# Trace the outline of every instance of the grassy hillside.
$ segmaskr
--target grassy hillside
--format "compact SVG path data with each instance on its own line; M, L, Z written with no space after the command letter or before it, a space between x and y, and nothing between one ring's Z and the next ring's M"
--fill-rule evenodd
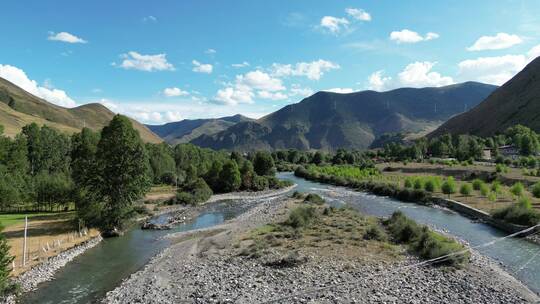
M239 123L213 135L204 135L192 140L192 143L205 147L220 149L250 150L263 148L272 149L294 148L304 150L335 150L339 148L360 149L368 148L377 138L386 133L397 133L420 134L437 126L452 116L476 105L495 90L495 86L472 82L437 88L404 88L385 92L365 91L348 94L342 94L327 92L319 92L295 104L289 105L256 121Z
M240 115L234 115L234 116L211 119L202 119L190 120L186 119L178 122L173 122L162 125L146 125L150 130L157 134L166 141L171 144L186 143L202 135L212 135L224 130L239 122L250 121L253 119Z
M115 114L101 104L88 104L73 108L66 108L55 105L37 97L23 90L5 79L0 78L0 124L4 126L5 132L8 136L13 136L19 132L23 126L33 122L43 125L47 125L68 133L72 133L79 130L84 126L95 130L99 130L109 122ZM162 141L159 137L143 125L132 119L133 125L139 132L144 141L157 143Z
M488 136L505 130L509 127L519 124L527 126L540 133L540 57L533 61L514 77L494 92L484 101L476 107L466 113L457 116L451 119L430 135L433 136L441 135L446 133L459 134L473 134L483 136Z

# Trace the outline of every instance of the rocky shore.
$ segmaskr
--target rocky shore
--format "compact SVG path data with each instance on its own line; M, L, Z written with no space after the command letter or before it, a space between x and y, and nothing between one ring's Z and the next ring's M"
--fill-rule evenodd
M472 254L471 263L460 270L430 266L404 269L403 266L414 264L418 260L409 256L405 260L392 263L366 263L346 258L334 259L317 255L301 256L282 256L278 254L254 258L239 256L233 241L235 237L255 227L282 219L286 216L285 206L290 202L285 199L270 199L235 219L212 229L173 234L174 244L152 260L144 269L134 274L106 296L102 303L400 303L535 303L540 299L522 284L504 271L493 261L476 253Z

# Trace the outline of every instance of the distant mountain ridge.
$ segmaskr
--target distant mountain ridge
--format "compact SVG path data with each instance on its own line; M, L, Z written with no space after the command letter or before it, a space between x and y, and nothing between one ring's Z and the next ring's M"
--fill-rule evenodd
M459 84L435 88L402 88L386 92L364 91L347 94L342 94L327 92L319 92L295 104L289 105L256 121L241 122L212 135L203 135L190 141L197 145L208 148L247 151L257 149L280 149L293 148L303 150L335 150L339 148L358 149L368 148L375 139L385 133L406 132L425 132L438 126L452 116L477 105L497 88L496 86L473 82Z
M161 125L146 125L150 130L157 134L167 142L170 144L186 143L202 135L211 135L220 132L237 123L253 120L249 118L238 114L237 115L226 117L210 119L197 119L191 120L187 119L176 122L173 122Z
M530 63L520 72L498 89L491 94L487 99L469 111L453 118L446 122L429 136L438 136L446 133L455 134L472 134L482 136L489 136L504 131L508 128L517 124L521 124L529 127L537 132L540 132L540 56Z
M98 103L85 104L74 108L66 108L52 104L27 92L14 84L0 77L0 124L4 126L4 133L9 136L13 136L20 132L22 127L33 122L43 125L47 125L64 132L71 133L77 132L85 126L96 131L100 130L109 123L115 114L104 106ZM142 139L146 142L158 143L163 141L159 137L137 121L131 119L134 128L138 130Z

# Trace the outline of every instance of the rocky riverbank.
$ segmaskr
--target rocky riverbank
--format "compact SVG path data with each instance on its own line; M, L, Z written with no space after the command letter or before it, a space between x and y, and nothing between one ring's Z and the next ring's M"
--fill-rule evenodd
M315 253L307 255L298 254L285 256L277 252L256 258L250 258L239 255L235 244L238 236L260 225L281 220L287 215L286 207L292 201L284 199L270 199L235 219L212 229L173 234L174 244L155 258L141 271L134 274L117 288L107 294L104 303L264 303L271 301L275 303L513 303L536 303L539 298L518 281L502 270L496 263L476 253L472 254L471 263L460 270L432 266L408 268L403 268L418 261L408 255L404 260L392 262L368 262L348 257L332 258Z

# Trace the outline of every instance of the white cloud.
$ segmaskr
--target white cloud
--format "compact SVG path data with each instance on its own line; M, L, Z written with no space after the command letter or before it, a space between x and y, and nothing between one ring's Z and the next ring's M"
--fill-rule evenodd
M333 88L329 89L326 89L322 91L329 92L338 93L342 94L346 94L354 92L355 91L351 88Z
M401 85L409 87L436 87L448 85L455 83L452 78L448 76L442 76L440 73L431 71L433 67L436 63L432 62L424 61L426 62L415 62L408 65L403 71L398 74L398 78Z
M304 76L311 80L319 80L324 74L324 72L340 68L339 64L324 60L320 59L312 62L300 62L295 64L294 66L290 64L282 64L274 63L272 66L272 75L277 77L290 76Z
M453 84L454 82L453 78L448 76L444 76L437 72L432 71L432 70L436 63L426 61L424 62L416 62L408 64L395 78L384 75L384 71L380 70L373 73L368 77L367 85L368 89L379 91L384 91L401 87L412 87L416 88L425 87L439 87Z
M291 87L289 96L298 96L305 97L309 96L313 94L313 90L310 88L303 88L298 84L293 84Z
M87 41L70 33L66 32L58 32L60 33L49 32L48 40L54 41L58 41L75 44L76 43L83 43L81 44L87 43Z
M392 77L386 77L384 76L384 72L382 69L371 74L368 78L368 89L378 91L383 91L387 89L392 80Z
M285 94L281 92L272 92L266 91L262 90L264 91L258 91L257 95L258 97L263 99L278 100L283 100L288 98L289 97Z
M266 73L259 70L255 70L247 73L243 75L236 76L237 86L246 86L250 88L250 89L254 89L273 92L274 91L278 91L286 89L283 85L281 80L273 77Z
M218 52L214 49L210 48L206 50L205 53L208 54L215 54Z
M193 67L192 71L200 73L204 73L211 74L213 70L213 66L210 64L203 64L196 60L193 60L192 63L194 67Z
M339 18L331 16L325 16L321 19L320 24L320 26L334 34L335 34L339 33L342 29L346 29L349 25L349 21L345 18Z
M522 43L523 41L519 36L511 34L503 33L498 33L494 36L483 36L478 39L473 45L466 49L470 51L495 50L504 49L509 48L515 45Z
M189 92L185 91L182 90L176 87L171 87L173 88L165 88L162 93L167 97L176 97L189 95Z
M474 80L497 85L501 85L507 81L524 68L528 61L525 55L504 55L506 56L486 57L481 57L473 59L464 60L458 64L460 77L469 80Z
M76 102L67 95L65 91L45 86L39 86L37 82L28 78L26 74L23 70L13 66L0 64L0 77L5 79L20 87L24 90L36 96L46 100L54 104L65 107L76 107Z
M249 62L245 61L244 62L230 65L235 68L239 68L248 67L250 66Z
M370 14L362 9L351 8L347 8L345 11L348 15L357 20L364 21L371 21L371 19L372 19Z
M408 30L409 29L404 29L400 31L392 31L390 34L390 40L397 42L398 44L403 43L415 43L423 41L427 41L439 38L439 34L432 32L427 33L425 37L414 31Z
M119 66L125 69L132 69L150 72L153 71L164 71L168 70L171 71L175 70L174 66L166 60L166 54L148 55L144 55L137 53L139 52L131 51L126 54L122 54L123 61ZM114 62L112 66L117 66Z
M147 16L143 17L143 22L154 22L154 23L158 21L156 17L152 15Z
M222 104L229 105L248 104L253 103L253 93L250 89L242 88L228 87L223 89L218 90L214 98L217 102Z
M527 54L528 57L531 61L540 56L540 44L539 44L530 49Z

